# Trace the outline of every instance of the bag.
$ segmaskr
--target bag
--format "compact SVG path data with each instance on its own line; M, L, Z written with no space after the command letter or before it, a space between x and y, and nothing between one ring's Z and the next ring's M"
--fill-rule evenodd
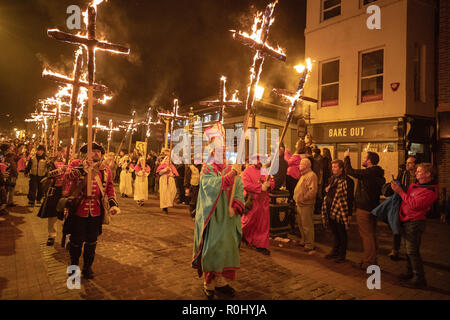
M105 196L105 192L103 188L103 185L98 175L97 176L96 174L95 179L98 185L102 195L102 203L104 211L102 223L108 225L111 223L111 218L109 201L107 197Z

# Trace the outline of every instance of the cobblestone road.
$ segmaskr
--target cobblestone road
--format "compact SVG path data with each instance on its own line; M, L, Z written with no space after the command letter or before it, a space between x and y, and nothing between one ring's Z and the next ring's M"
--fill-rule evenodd
M115 217L112 224L103 228L103 233L99 239L94 265L95 280L82 280L81 290L69 290L66 285L69 256L67 251L60 246L59 241L52 247L46 247L46 221L37 217L37 208L31 209L25 207L27 199L23 196L15 197L19 206L13 208L0 224L0 299L164 299L203 300L202 282L190 266L194 223L189 216L187 206L178 205L166 215L161 212L156 196L151 195L144 207L139 207L130 199L120 199L122 213ZM350 263L337 264L322 257L330 250L331 234L323 230L320 225L316 224L317 252L310 256L292 241L280 247L282 243L272 240L271 256L265 256L248 247L240 248L241 268L233 285L237 292L236 299L262 300L279 299L305 300L320 299L450 299L450 227L430 219L425 232L422 251L429 287L425 290L416 290L400 287L395 276L404 271L405 261L393 262L387 256L391 242L391 233L386 225L379 223L380 253L379 261L382 269L382 290L368 290L366 284L367 274L352 267ZM356 225L352 224L349 236L349 260L358 261L362 249Z

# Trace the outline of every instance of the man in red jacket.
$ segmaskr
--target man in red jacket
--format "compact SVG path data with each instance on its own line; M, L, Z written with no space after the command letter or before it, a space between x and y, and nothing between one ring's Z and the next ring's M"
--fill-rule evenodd
M420 248L421 238L425 228L426 216L432 205L438 198L437 185L432 183L432 165L429 163L423 163L418 165L416 173L417 183L410 185L406 193L396 182L391 182L391 186L394 192L398 193L402 199L399 215L401 226L401 233L406 242L407 266L407 272L399 276L400 279L406 281L402 285L413 288L422 288L426 286L425 274L422 260L420 254Z

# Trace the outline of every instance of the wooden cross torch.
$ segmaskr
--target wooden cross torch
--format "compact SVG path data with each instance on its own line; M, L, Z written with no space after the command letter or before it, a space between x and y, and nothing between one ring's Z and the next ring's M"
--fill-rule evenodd
M95 0L87 7L87 13L85 13L85 21L87 29L87 36L75 35L62 32L56 29L48 30L47 32L48 36L57 40L74 44L80 45L80 44L87 48L88 56L87 66L88 70L88 139L87 143L88 149L88 161L92 162L92 134L93 112L93 98L95 69L95 52L98 50L102 50L116 53L129 54L130 50L123 46L109 43L105 41L100 41L96 39L96 27L97 5L104 0ZM92 195L92 168L90 167L88 170L87 197Z
M174 99L173 105L173 109L172 113L169 114L165 113L158 113L158 117L169 121L170 123L170 138L169 159L169 165L171 162L171 154L173 146L173 142L172 137L175 124L176 120L189 120L189 116L183 116L178 114L179 104L179 103L178 99ZM167 138L168 140L169 133L165 133L167 134Z
M223 75L220 80L220 85L219 98L218 100L210 101L201 101L199 104L202 106L220 107L219 114L220 114L219 118L219 120L223 125L224 119L224 115L226 106L227 107L232 107L241 106L242 102L238 100L237 95L237 91L234 93L231 100L227 100L226 82L227 78Z
M255 17L252 29L253 33L250 35L246 33L233 31L233 38L256 51L251 69L250 70L250 83L246 103L246 111L243 123L242 135L238 146L236 162L241 164L245 162L244 156L245 152L245 138L246 132L249 126L249 120L252 113L254 112L253 107L256 95L256 90L260 77L265 56L269 56L278 60L285 62L287 57L281 48L275 49L273 48L267 43L269 34L270 27L274 20L273 15L275 5L279 2L276 0L274 2L267 5L264 13L258 12ZM231 196L229 200L229 206L231 206L236 184L234 184L232 189Z

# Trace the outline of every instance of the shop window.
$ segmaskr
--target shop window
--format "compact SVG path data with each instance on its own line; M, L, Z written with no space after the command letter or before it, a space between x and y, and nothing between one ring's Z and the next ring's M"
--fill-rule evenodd
M367 102L381 100L383 99L383 81L384 69L383 65L384 61L384 49L369 52L361 53L360 60L360 102Z
M321 107L336 106L339 102L339 60L323 63L321 66L321 78L320 82L321 102Z
M425 103L426 98L425 85L426 53L426 46L417 44L415 44L414 59L414 87L415 101L419 101Z
M344 160L344 154L346 150L350 150L350 157L351 163L353 168L360 168L360 165L358 155L359 150L358 149L358 144L356 143L351 143L347 144L338 144L337 147L337 158L335 159Z
M361 0L363 6L365 6L371 3L378 1L379 0Z
M392 180L392 174L395 178L398 173L398 164L399 166L398 151L397 144L393 142L388 142L384 143L367 143L362 145L361 154L361 160L368 151L375 152L379 155L380 160L378 165L384 170L384 176L387 182Z
M341 14L341 0L322 0L322 21L338 16Z

